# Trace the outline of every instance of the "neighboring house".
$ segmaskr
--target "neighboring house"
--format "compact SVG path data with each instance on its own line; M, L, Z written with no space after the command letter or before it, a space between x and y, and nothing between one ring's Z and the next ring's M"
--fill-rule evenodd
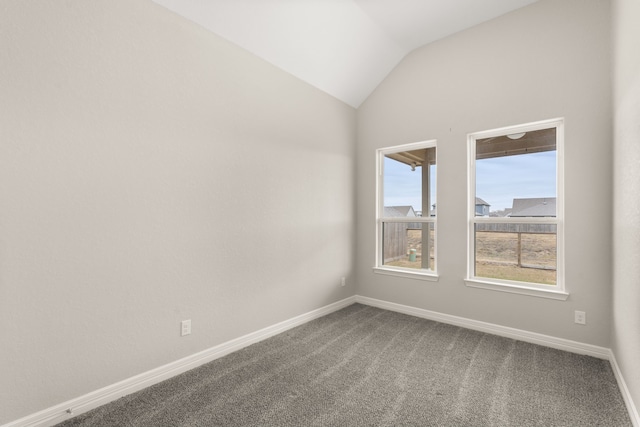
M390 262L407 256L407 230L416 229L421 229L421 223L398 223L388 222L384 224L383 235L384 248L383 252L384 262ZM384 217L416 217L418 216L412 206L384 206Z
M475 215L478 216L489 216L490 212L490 204L478 197L476 197L475 200Z
M417 213L421 211L415 211L412 206L384 206L384 217L417 217L422 216ZM421 229L420 223L403 223L406 225L402 226L405 230L408 229Z
M556 197L550 197L548 198L528 198L514 199L513 204L512 211L510 215L512 217L556 217Z
M490 217L509 217L511 216L512 208L504 208L506 209L495 211L491 211L490 213Z
M384 206L384 217L416 217L418 216L414 210L412 206Z

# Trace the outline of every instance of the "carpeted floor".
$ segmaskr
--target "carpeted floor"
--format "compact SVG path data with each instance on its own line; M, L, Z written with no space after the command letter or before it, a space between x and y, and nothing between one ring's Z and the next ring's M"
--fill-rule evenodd
M58 426L446 426L627 426L631 424L609 362L362 305L356 304L214 361L208 364L69 420Z

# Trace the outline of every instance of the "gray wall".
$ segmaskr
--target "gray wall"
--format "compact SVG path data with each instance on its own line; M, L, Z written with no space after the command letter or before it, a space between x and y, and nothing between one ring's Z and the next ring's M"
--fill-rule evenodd
M357 170L358 222L357 270L360 295L605 347L610 345L611 317L611 193L612 177L610 63L610 8L608 0L543 0L534 4L416 50L407 56L358 110L358 166ZM467 133L557 117L565 117L566 263L566 282L570 297L566 302L466 287L463 279L466 269ZM375 148L437 138L438 144L438 264L440 279L437 283L374 274L375 186ZM573 320L574 310L586 310L588 323L578 326Z
M612 348L622 372L637 409L640 409L640 366L639 362L640 348L640 197L640 106L640 51L638 47L640 38L640 3L636 0L614 0L613 5L614 39L614 202L613 231L614 240L613 261L613 331Z
M149 1L112 0L63 2L3 0L0 12L0 294L0 425L43 409L355 294L353 282L355 110ZM193 335L181 338L179 321L190 318L193 323ZM340 276L347 276L348 287L340 287Z

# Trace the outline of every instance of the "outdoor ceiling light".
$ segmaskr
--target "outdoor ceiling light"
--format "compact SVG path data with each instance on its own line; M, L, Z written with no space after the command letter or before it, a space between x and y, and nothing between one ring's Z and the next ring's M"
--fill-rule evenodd
M527 133L523 132L520 132L522 133L516 133L507 135L508 138L514 140L516 140L521 138Z

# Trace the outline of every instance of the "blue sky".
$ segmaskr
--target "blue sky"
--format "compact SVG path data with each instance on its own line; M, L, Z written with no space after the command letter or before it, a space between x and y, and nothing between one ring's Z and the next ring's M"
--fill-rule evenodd
M513 198L556 197L556 151L493 158L476 161L476 196L481 198L491 205L491 211L511 208ZM398 206L411 205L416 210L421 210L421 167L412 172L409 166L385 157L384 170L385 179L384 186L384 206ZM435 203L435 182L432 182L432 203ZM432 167L433 172L437 168Z
M476 196L481 198L491 205L491 211L512 207L513 198L556 197L556 152L551 150L546 152L493 158L476 161Z
M415 171L411 171L410 166L394 160L385 157L384 162L384 206L413 206L414 210L418 211L422 210L422 168L418 167ZM432 166L431 169L433 178L431 184L431 204L436 203L436 166Z

